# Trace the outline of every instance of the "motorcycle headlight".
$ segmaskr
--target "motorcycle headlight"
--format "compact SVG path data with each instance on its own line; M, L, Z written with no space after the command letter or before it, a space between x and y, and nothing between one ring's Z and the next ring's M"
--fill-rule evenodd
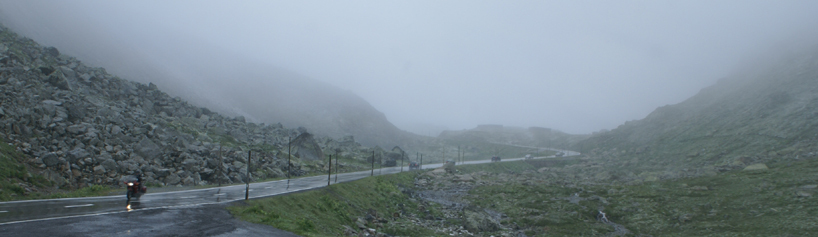
M134 183L130 182L129 181L128 186L133 186L133 184Z

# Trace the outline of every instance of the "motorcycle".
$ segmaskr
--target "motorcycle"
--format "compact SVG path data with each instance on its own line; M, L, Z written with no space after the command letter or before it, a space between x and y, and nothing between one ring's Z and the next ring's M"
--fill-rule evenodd
M147 187L142 186L141 183L136 180L128 180L123 182L127 185L127 189L126 196L129 202L130 201L132 197L137 199L143 195L147 191Z

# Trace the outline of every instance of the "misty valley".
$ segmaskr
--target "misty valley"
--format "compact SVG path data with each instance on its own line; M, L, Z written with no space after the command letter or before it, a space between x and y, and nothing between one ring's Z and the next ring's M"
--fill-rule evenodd
M370 104L385 104L394 98L373 102L330 83L253 63L250 59L205 59L229 61L234 71L212 76L236 81L200 81L220 92L184 88L169 82L156 83L141 81L165 73L121 70L122 74L82 61L61 48L43 45L5 26L0 29L0 236L60 235L105 236L129 233L152 236L541 236L814 236L818 231L818 78L818 48L815 44L775 53L716 80L683 101L653 108L644 118L619 123L616 127L585 133L563 131L560 127L504 125L490 121L463 129L429 126L409 132L390 122L394 117ZM525 93L558 94L562 100L582 100L590 94L579 91L567 93L548 87L502 94L498 88L484 90L484 96L496 99L463 104L472 122L484 115L476 104L495 104L497 117L525 117L521 121L569 121L600 124L601 118L574 119L568 114L584 114L580 108L542 109L539 102L558 105L561 101L529 101ZM123 223L140 218L164 217L160 222L131 228L97 221L108 217ZM496 97L516 97L531 113L507 112L516 105ZM623 95L646 88L609 87ZM133 197L129 187L144 187L144 197ZM433 88L407 100L427 101L423 95L437 92ZM264 82L240 81L245 77L272 77ZM214 92L221 99L199 100ZM53 205L58 211L28 207ZM468 87L464 82L444 93ZM405 63L400 67L408 71L415 64ZM123 75L145 75L137 80Z

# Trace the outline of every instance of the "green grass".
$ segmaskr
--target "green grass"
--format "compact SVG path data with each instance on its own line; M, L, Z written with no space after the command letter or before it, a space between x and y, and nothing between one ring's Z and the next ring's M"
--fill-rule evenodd
M51 182L39 175L34 175L30 174L26 166L22 164L22 161L26 156L15 149L15 147L8 144L2 139L0 139L0 201L4 201L24 199L30 199L31 197L26 196L27 192L19 183L26 183L36 187L43 187L50 186Z
M271 225L277 228L305 236L334 236L343 235L342 225L346 225L358 230L355 221L357 217L363 217L373 209L379 216L391 221L382 228L369 226L392 235L432 236L437 233L410 225L401 224L392 218L392 214L403 212L410 214L425 216L424 212L418 209L418 203L413 203L406 194L402 193L399 186L411 186L417 173L411 172L399 173L401 174L371 177L351 182L335 184L322 189L249 201L245 204L234 205L228 208L233 214L244 220L252 222ZM435 208L429 207L431 215L439 215Z
M472 203L478 206L495 210L508 215L507 223L515 223L528 230L527 234L536 236L547 235L591 236L602 235L614 231L612 227L595 220L598 209L603 208L610 220L623 225L634 233L656 236L807 236L818 232L818 225L815 221L818 214L818 203L813 196L818 190L809 186L818 184L818 160L809 160L778 162L772 165L770 170L758 172L733 171L712 176L641 183L641 185L619 185L615 184L585 185L574 183L570 185L559 185L560 182L548 182L532 185L513 180L499 185L480 186L470 191ZM470 167L468 171L481 170L500 173L504 170L515 170L496 163L495 167L477 166ZM569 203L565 198L576 193L585 199L577 204ZM586 199L592 196L602 197L607 204L598 199ZM519 170L526 168L521 165L512 165ZM529 176L536 179L540 174Z
M812 197L800 197L799 193L815 193L815 189L801 189L802 185L818 185L818 161L812 159L774 167L768 171L756 172L737 171L711 176L651 183L635 186L623 186L621 191L612 197L611 217L641 233L666 236L740 236L753 235L762 236L785 235L804 236L818 232L818 224L814 221L818 212L818 202ZM636 208L632 203L641 203Z
M76 197L103 196L107 195L114 190L106 186L97 185L70 191L41 192L36 192L39 190L32 190L28 192L20 184L26 184L40 190L48 189L52 188L53 183L40 175L32 174L26 166L21 163L26 156L15 149L15 147L0 139L0 201L61 198Z

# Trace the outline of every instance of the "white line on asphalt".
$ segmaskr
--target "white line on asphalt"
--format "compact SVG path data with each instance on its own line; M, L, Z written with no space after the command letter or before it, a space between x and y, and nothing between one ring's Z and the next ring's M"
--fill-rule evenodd
M84 204L82 205L77 205L65 206L65 208L69 208L82 207L87 207L95 205L93 204Z
M226 193L217 193L219 194L214 194L214 196L217 196L226 195Z
M182 199L191 198L196 198L196 196L187 196L183 197L179 197Z
M267 186L269 187L265 187L265 189L269 189L274 187L272 186Z
M9 211L7 211L0 211L0 213L5 213Z

